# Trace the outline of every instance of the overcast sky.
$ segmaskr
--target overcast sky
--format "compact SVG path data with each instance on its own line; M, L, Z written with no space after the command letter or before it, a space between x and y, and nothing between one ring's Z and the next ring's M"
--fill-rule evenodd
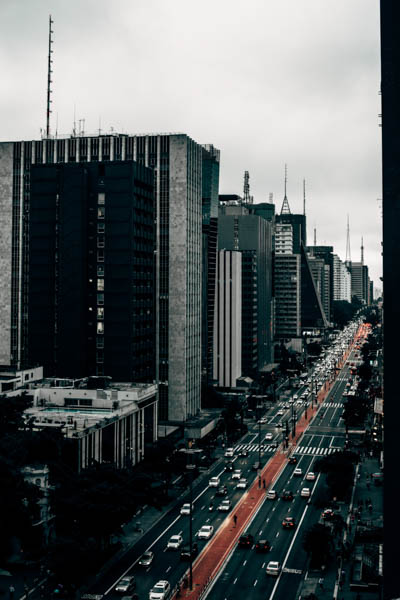
M212 143L221 150L220 193L242 194L244 170L250 171L250 190L255 202L268 201L270 191L279 213L284 187L284 164L288 164L288 196L291 212L303 212L303 177L306 181L306 206L309 244L316 226L317 244L332 245L343 261L346 256L346 222L349 213L351 236L351 260L360 261L361 235L364 239L364 258L376 287L381 288L381 203L381 191L379 14L379 0L186 0L0 0L0 59L2 78L0 101L0 140L37 139L45 124L48 38L48 17L51 12L54 20L54 55L52 130L64 134L72 132L75 106L76 120L85 119L86 133L113 130L130 133L184 132L200 143Z

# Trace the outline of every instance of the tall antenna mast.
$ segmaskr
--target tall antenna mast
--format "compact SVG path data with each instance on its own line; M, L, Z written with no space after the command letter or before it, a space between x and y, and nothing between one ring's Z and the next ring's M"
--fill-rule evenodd
M287 197L287 164L285 164L285 172L284 193L284 197L281 209L281 213L279 214L291 214L291 213Z
M363 241L363 237L361 237L361 262L362 266L364 262L364 250Z
M253 202L253 198L250 194L249 173L249 171L245 171L244 174L244 182L243 195L243 199L244 203L248 204L252 204Z
M306 213L306 193L305 188L305 179L303 179L303 214L305 217Z
M273 192L269 192L269 203L273 204Z
M53 52L52 47L53 41L52 36L53 32L52 27L53 22L51 15L49 15L49 36L48 59L48 68L47 91L47 99L46 122L46 137L49 138L50 134L50 115L52 111L50 109L50 105L52 101L50 97L52 93L51 86L52 81L51 77L52 73L52 65L53 61L51 56Z
M316 233L316 227L314 227L314 248L316 245L316 240L317 242Z
M347 215L347 232L346 251L346 258L345 262L347 266L351 266L351 260L350 241L350 236L349 219L349 215Z

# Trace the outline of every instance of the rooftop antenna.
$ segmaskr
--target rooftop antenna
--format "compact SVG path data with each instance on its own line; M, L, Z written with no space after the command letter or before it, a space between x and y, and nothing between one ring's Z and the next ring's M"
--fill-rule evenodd
M252 204L253 202L253 198L250 194L249 173L249 171L245 171L244 173L244 177L243 198L243 202L246 204Z
M273 204L273 194L271 191L269 194L269 203L272 204Z
M74 104L74 112L73 129L73 135L75 138L76 134L76 104Z
M280 214L291 214L291 213L287 197L287 164L285 164L285 174L284 193L284 197Z
M100 137L101 133L101 116L99 116L99 123L98 134Z
M316 235L316 227L314 227L314 248L317 244L316 243L317 240Z
M306 213L306 200L305 183L305 179L303 179L303 214L305 217Z
M51 56L53 52L52 47L53 42L52 35L53 33L52 26L54 22L52 19L51 15L49 15L49 35L48 42L49 40L48 51L48 66L47 89L47 97L46 120L46 138L49 138L50 134L50 115L52 111L50 110L51 98L52 91L51 88L52 78L51 80L52 70L52 65L53 61Z
M361 263L363 266L364 262L364 252L363 237L361 237Z
M346 256L345 263L347 267L351 266L351 260L350 241L350 236L349 219L349 215L347 215L347 232L346 251Z

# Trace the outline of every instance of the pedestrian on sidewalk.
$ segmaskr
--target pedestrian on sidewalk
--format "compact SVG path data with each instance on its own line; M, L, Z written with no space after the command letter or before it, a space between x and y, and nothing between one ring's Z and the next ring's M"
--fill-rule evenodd
M264 478L263 481L263 488L266 489L266 482Z
M319 582L319 585L320 589L324 589L324 579L322 578L320 578L318 584Z
M9 587L9 596L10 600L13 600L14 598L15 589L13 585L11 584Z
M236 527L237 521L237 515L235 514L233 518L234 522L234 526Z

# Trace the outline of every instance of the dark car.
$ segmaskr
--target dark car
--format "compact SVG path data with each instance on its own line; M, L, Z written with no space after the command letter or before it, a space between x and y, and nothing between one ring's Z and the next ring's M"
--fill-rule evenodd
M239 455L243 457L247 457L248 455L248 451L246 449L242 449L239 454Z
M293 500L293 493L289 490L287 490L283 492L282 497L281 495L282 500L291 501Z
M227 492L227 487L224 485L218 488L215 494L217 496L223 496L227 495L228 491Z
M198 552L198 545L195 541L192 545L192 554L190 558L190 547L189 545L185 546L181 549L180 555L180 559L183 560L190 560L191 557L193 559L192 560L197 556Z
M255 545L256 552L266 552L270 551L271 546L268 540L258 540Z
M227 462L229 463L226 463L225 467L225 471L230 472L232 472L234 470L234 466L232 462Z
M288 463L294 465L292 464L297 464L297 458L295 457L290 457Z
M282 522L282 524L283 528L294 529L296 525L295 520L293 517L285 517L285 518Z
M246 534L241 535L238 541L238 545L239 547L248 548L252 546L254 541L253 535L249 533L244 533Z
M328 508L324 510L321 515L321 518L325 520L331 520L335 518L335 514L333 510L329 508Z

